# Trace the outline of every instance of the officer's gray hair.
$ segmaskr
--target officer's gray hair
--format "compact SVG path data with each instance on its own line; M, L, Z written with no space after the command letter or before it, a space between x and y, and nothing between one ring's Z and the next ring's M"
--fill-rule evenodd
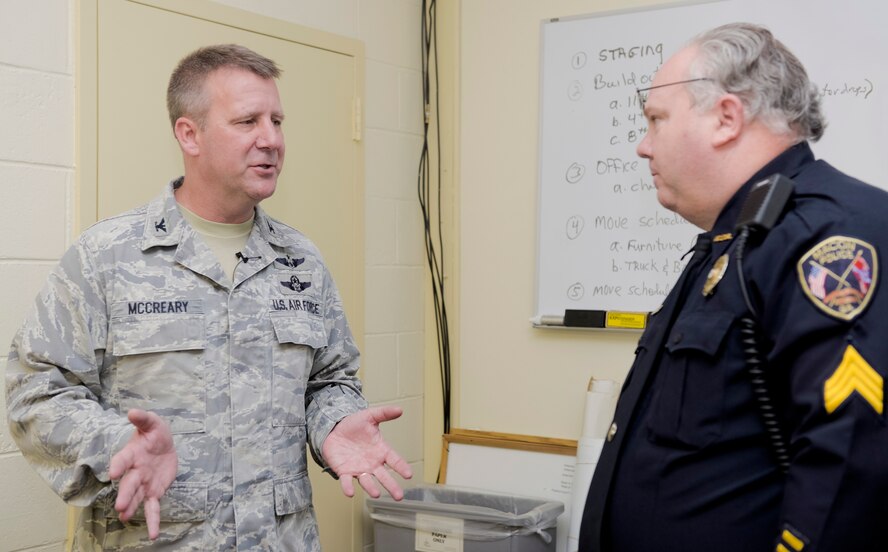
M823 134L826 123L821 110L820 95L816 86L810 80L801 62L766 28L748 23L734 23L721 26L699 35L690 42L699 49L697 57L690 65L689 78L708 79L689 83L688 90L695 105L705 108L711 107L720 95L727 92L738 96L743 103L747 117L760 120L774 132L794 136L796 143L805 140L817 141Z
M203 127L209 106L208 101L203 89L206 79L213 72L224 67L238 68L249 71L264 79L278 78L281 72L275 62L245 47L233 43L203 47L191 53L181 60L172 73L167 90L167 107L172 127L182 115L190 117Z

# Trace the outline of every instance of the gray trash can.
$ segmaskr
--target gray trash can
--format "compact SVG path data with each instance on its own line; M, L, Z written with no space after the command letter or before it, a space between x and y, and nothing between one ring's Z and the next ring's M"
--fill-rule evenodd
M397 502L387 496L378 499L368 498L367 505L374 523L375 552L555 552L556 521L565 508L560 502L490 493L467 489L428 484L405 490L404 500Z

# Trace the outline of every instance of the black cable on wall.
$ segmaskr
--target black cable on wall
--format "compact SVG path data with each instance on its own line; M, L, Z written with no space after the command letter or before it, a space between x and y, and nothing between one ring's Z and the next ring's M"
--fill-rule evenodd
M423 217L426 254L431 278L442 392L443 414L443 432L448 433L450 429L451 391L451 365L449 335L444 286L444 268L441 207L440 118L438 106L438 71L436 17L436 0L423 0L421 28L423 104L424 108L424 125L423 142L418 171L418 196ZM430 152L429 139L429 129L431 118L432 93L434 97L435 149ZM433 191L437 200L434 224L431 201ZM435 178L432 180L431 167L432 155L434 155L436 170ZM430 61L434 68L434 72L430 72Z

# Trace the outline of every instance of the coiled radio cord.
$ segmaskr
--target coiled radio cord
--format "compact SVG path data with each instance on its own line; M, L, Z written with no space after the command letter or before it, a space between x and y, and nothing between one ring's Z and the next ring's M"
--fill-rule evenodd
M744 249L750 232L748 227L743 227L736 239L737 244L735 255L737 271L743 297L749 313L740 318L740 330L742 347L746 360L747 369L756 403L776 462L784 474L788 472L790 461L787 439L777 414L765 373L766 363L763 359L760 349L760 335L756 312L751 302L742 270L742 261Z

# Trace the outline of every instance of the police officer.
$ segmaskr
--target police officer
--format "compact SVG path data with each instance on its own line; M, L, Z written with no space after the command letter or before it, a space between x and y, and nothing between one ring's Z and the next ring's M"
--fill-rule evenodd
M356 374L359 356L336 288L314 244L299 232L266 215L257 205L274 192L284 159L283 112L275 80L280 73L274 62L242 46L222 45L199 49L183 59L172 74L167 95L170 119L184 158L185 175L169 184L160 197L145 206L94 225L67 251L13 342L6 375L9 428L26 459L65 501L84 508L75 537L74 549L253 550L320 550L307 470L306 441L316 461L340 479L344 494L354 496L353 477L372 497L380 496L379 483L398 500L404 495L387 468L410 478L410 467L380 436L378 425L402 414L398 407L367 408Z
M888 535L881 523L888 518L888 433L884 410L884 380L888 367L888 294L880 289L881 257L888 249L883 219L888 211L888 194L842 173L813 155L807 142L819 139L824 129L818 94L798 59L765 28L747 24L729 24L700 35L663 65L645 96L644 112L650 128L637 153L648 160L660 203L703 229L685 272L643 334L589 491L580 534L580 551L606 551L771 550L799 552L888 549ZM747 200L763 207L761 211L742 208ZM757 212L765 212L772 222L762 225ZM792 180L792 192L786 197L785 179Z

